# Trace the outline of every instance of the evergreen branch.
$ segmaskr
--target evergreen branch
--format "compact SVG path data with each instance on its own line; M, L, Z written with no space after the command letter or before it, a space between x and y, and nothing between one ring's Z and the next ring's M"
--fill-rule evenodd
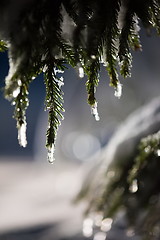
M86 74L88 78L88 79L86 83L86 87L88 95L88 103L91 107L91 114L95 117L96 121L99 121L99 117L97 109L97 102L95 97L96 87L98 86L99 78L98 73L99 75L100 65L98 57L97 59L91 59L91 64L88 66L84 68Z
M146 166L147 166L147 161L151 161L150 160L153 155L157 155L159 154L160 144L160 132L159 132L155 134L154 134L142 139L139 145L139 150L140 154L138 156L135 160L135 162L129 174L128 178L128 182L131 184L134 179L136 179L139 174L140 171Z
M151 2L151 6L150 8L152 19L153 27L155 27L155 30L156 28L158 34L160 35L160 8L159 1L154 0Z
M46 94L46 98L45 102L46 108L49 112L48 119L48 127L46 135L46 147L48 150L48 161L52 164L54 160L53 157L56 137L58 128L61 122L60 121L63 117L61 112L64 111L63 106L63 96L62 98L63 93L60 88L62 83L62 80L56 76L56 73L55 68L56 68L62 71L64 68L62 64L58 63L56 63L52 56L51 57L50 52L49 51L46 57L46 69L45 74Z
M60 47L62 52L62 56L63 56L65 60L66 58L66 62L72 66L72 67L76 67L76 62L75 58L74 49L72 47L65 43L65 40L63 43L62 41Z
M23 80L18 80L22 82L21 83L19 87L16 91L19 91L19 95L18 93L17 97L13 98L12 105L15 105L14 116L12 116L16 119L17 123L18 135L19 144L24 147L26 147L27 143L26 136L26 124L27 126L26 119L26 110L29 105L28 94L28 83L27 79L21 79ZM14 91L13 94L14 96Z
M139 145L139 152L134 162L131 158L128 164L126 161L126 165L120 168L113 165L111 165L107 171L106 179L106 183L104 183L104 190L99 197L99 202L95 202L95 198L92 202L92 207L91 205L90 210L103 211L103 218L114 217L120 208L125 208L126 213L129 220L129 224L133 226L135 231L147 237L154 233L154 228L159 224L160 220L159 215L155 213L155 209L159 210L159 186L160 182L159 171L155 172L155 169L159 169L160 165L159 157L160 155L160 132L149 136L142 139ZM110 178L109 175L110 172L116 172L115 176ZM141 210L145 212L144 216L140 216ZM150 229L150 232L147 232L146 229ZM154 200L152 203L152 198L154 195Z
M94 106L96 102L95 95L95 88L98 84L98 74L100 66L99 65L99 61L95 60L94 60L88 68L87 67L86 73L88 77L88 82L87 80L86 86L88 94L88 101L89 105Z
M152 4L152 2L155 0L140 0L142 1L137 0L134 2L133 2L130 0L129 3L131 11L135 13L142 22L143 24L146 28L150 28L152 25L150 12L150 8Z
M147 29L154 27L160 34L160 4L159 0L129 0L125 1L119 0L101 0L97 1L87 0L55 0L40 0L38 1L33 1L24 8L19 16L19 27L8 32L5 40L8 44L11 71L6 79L5 93L7 98L12 98L15 90L19 88L18 82L21 77L30 83L32 79L41 73L43 69L47 66L47 71L45 75L46 86L51 82L50 86L53 91L47 93L48 97L52 93L54 96L54 106L49 114L50 121L55 123L55 131L60 122L62 106L62 99L59 91L59 87L56 82L57 76L53 69L57 66L58 69L64 68L64 64L69 64L74 67L79 66L80 74L83 78L83 70L88 77L86 85L88 96L88 103L91 105L93 112L97 114L96 106L95 89L97 87L101 60L106 67L110 78L110 85L117 89L115 95L120 97L121 93L121 84L119 83L117 67L118 63L120 64L120 74L124 77L130 76L132 59L131 50L141 49L138 25L139 20ZM65 37L62 26L64 22L65 14L68 14L73 27L69 37ZM0 51L6 50L6 44L1 39L0 44ZM54 144L55 133L52 129L51 142ZM119 17L121 13L123 21L122 28L119 23ZM121 11L124 7L125 11ZM56 114L54 112L56 107Z
M116 70L117 60L117 46L116 48L117 40L119 35L118 22L118 13L120 9L120 1L110 1L110 7L113 7L112 12L109 14L108 19L108 23L106 31L106 54L107 70L110 77L110 86L112 86L117 89L118 83L119 83L117 69Z
M26 119L26 110L29 104L28 95L28 88L30 80L29 80L24 77L19 78L21 76L19 75L14 74L10 80L10 85L9 82L5 89L5 97L12 101L12 105L15 106L14 114L13 116L17 122L18 135L18 139L19 143L21 146L26 147L27 143L26 136L26 124L27 126Z
M128 6L128 8L126 12L126 17L125 15L124 23L120 36L119 51L118 56L119 54L120 64L120 72L123 77L125 77L125 78L130 76L130 74L132 58L130 51L130 40L132 40L132 36L131 29L133 29L134 19L133 21L134 15L134 14L132 10L131 6ZM133 39L136 39L136 43L137 42L137 38L133 35ZM132 46L132 43L131 44Z
M106 54L106 60L107 58L106 62L107 64L106 68L108 72L110 79L110 86L114 86L112 87L117 88L118 82L118 75L116 67L117 63L117 58L116 54L117 50L115 46L114 45L112 38L113 37L109 37L110 33L108 32L109 33L108 36L106 43L106 49L107 47Z

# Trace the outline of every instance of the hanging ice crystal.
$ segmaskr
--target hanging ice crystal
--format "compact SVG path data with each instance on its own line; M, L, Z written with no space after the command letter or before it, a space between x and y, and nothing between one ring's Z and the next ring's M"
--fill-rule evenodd
M119 100L122 94L122 84L119 82L118 81L117 87L115 89L115 94L114 94Z
M96 103L92 106L91 107L91 113L95 118L96 121L99 121L100 119L97 108L97 102L94 102Z
M129 189L131 193L134 193L138 191L138 186L136 178L135 181L134 179Z
M27 143L26 136L26 125L27 125L25 121L21 126L18 127L18 139L20 146L25 147L26 147Z
M107 67L106 56L106 55L107 54L103 53L100 58L100 63L102 63L104 67Z
M20 92L20 88L19 87L13 91L13 97L16 98Z
M106 218L102 220L101 225L101 230L105 232L108 232L111 228L113 220L110 218Z
M157 156L160 156L160 149L158 149L157 152Z
M17 103L15 101L12 101L11 105L13 106Z
M79 77L82 78L84 77L84 72L83 67L79 67L78 71L79 69Z
M48 148L47 146L48 154L47 158L49 163L53 164L55 160L54 155L55 147L53 143L50 148L50 145Z
M86 218L83 222L83 235L86 237L91 237L93 233L93 220L90 218Z

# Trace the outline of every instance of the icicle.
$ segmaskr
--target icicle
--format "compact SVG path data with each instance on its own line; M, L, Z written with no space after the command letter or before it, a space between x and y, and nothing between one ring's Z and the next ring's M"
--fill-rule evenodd
M117 97L119 100L122 94L122 83L121 85L118 81L117 87L115 89L115 95L114 93L115 97Z
M49 146L48 148L47 146L48 154L47 158L49 163L53 164L55 160L54 155L55 147L53 143L51 147Z
M100 63L102 63L104 67L107 67L106 56L104 53L102 55L101 54Z
M93 220L90 218L86 218L83 222L83 233L84 237L91 237L93 234Z
M18 86L22 86L22 81L20 79L18 81L17 80Z
M157 155L159 158L160 154L160 149L158 149L157 151Z
M138 191L138 186L136 178L135 181L134 179L129 189L131 193L134 193Z
M11 104L12 106L16 105L16 102L14 100Z
M99 114L98 116L97 103L96 101L95 103L92 107L91 105L91 113L95 118L96 121L99 121L100 119Z
M12 95L13 95L14 98L16 98L20 92L20 87L18 87L18 88L14 90Z
M101 226L101 230L105 232L108 232L111 228L113 220L110 218L106 218L102 220Z
M26 147L27 143L26 136L26 125L27 125L25 121L21 126L18 127L18 139L20 146L25 147Z
M84 72L83 67L79 67L78 71L79 69L79 77L82 78L84 77Z

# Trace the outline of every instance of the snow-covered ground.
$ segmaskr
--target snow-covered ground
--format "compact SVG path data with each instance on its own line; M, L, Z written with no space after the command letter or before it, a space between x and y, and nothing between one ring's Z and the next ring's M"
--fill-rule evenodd
M83 173L80 168L75 165L66 164L62 165L57 164L53 165L36 163L32 161L20 161L20 159L1 159L0 164L0 235L12 231L19 231L23 229L31 228L46 225L58 225L54 234L54 235L73 234L79 232L82 226L82 217L84 209L84 204L74 205L73 200L80 188Z

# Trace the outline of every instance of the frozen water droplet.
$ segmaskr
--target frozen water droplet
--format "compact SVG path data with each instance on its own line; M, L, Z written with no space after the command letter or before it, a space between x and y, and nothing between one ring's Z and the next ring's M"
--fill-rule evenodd
M114 94L119 100L122 94L122 84L118 82L117 86L115 90L115 94Z
M136 178L135 181L134 179L129 189L131 193L134 193L138 191L138 186Z
M37 77L33 76L32 79L33 80Z
M101 226L101 230L105 232L108 232L111 228L113 220L110 218L106 218L102 221Z
M93 240L105 240L106 238L106 233L102 232L97 232L94 236Z
M16 103L14 100L12 103L13 107Z
M95 55L91 55L91 59L95 60L96 58L96 56Z
M92 107L91 105L91 113L95 118L96 121L99 121L100 119L99 114L98 116L97 103L96 101L95 103Z
M82 78L84 77L84 71L82 67L79 67L78 71L79 69L79 77Z
M20 88L19 87L13 91L13 97L16 98L20 92Z
M160 156L160 149L158 149L157 152L157 156Z
M91 237L93 233L93 220L90 218L86 218L83 222L83 230L82 228L83 232L83 235L86 237Z
M26 147L27 143L26 136L26 125L27 125L25 121L21 126L18 127L18 139L20 146L25 147Z
M17 83L18 83L18 86L22 86L22 81L19 79Z
M55 147L53 143L51 147L49 147L51 146L47 147L48 150L48 154L47 158L49 163L53 164L55 160L54 155Z

